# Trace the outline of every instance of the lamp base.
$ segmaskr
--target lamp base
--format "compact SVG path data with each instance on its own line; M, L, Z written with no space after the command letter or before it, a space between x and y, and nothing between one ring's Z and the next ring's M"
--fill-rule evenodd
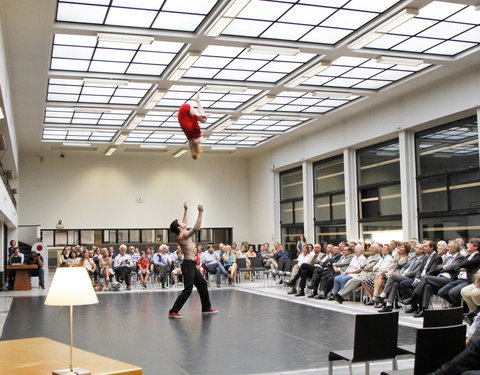
M88 370L81 368L73 368L73 372L69 370L71 369L54 370L52 373L52 375L91 375L91 372Z

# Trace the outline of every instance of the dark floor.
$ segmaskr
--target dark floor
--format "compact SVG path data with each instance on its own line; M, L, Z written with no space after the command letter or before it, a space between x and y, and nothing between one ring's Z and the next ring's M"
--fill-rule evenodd
M354 316L316 308L236 290L223 289L210 291L213 306L220 309L219 315L201 317L199 296L195 292L182 310L184 320L168 320L167 312L179 292L99 294L100 304L74 307L74 346L93 352L142 367L146 375L167 374L246 374L281 371L288 371L327 366L327 354L330 349L339 349L351 347ZM44 297L18 297L14 300L4 328L2 340L42 336L68 344L68 308L44 306ZM414 343L414 328L399 327L399 344Z

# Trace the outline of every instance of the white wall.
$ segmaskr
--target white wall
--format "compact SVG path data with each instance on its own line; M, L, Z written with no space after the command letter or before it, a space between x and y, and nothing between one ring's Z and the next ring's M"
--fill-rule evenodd
M57 155L45 155L43 161L35 155L27 154L20 154L20 184L21 198L19 206L19 224L40 224L42 228L54 228L60 218L66 228L144 228L167 227L173 219L180 218L183 213L182 205L185 200L189 202L191 207L190 224L196 219L196 204L203 203L205 208L203 227L233 227L234 240L238 242L249 239L249 210L247 170L247 161L229 157L203 158L197 161L184 157L177 159L130 155L126 156L116 155L109 157L93 157L79 153L67 154L65 158L61 158ZM138 194L143 194L144 203L138 204L135 199Z
M300 137L292 142L278 144L272 149L249 161L250 192L251 236L256 243L265 239L270 232L278 234L279 220L274 214L276 205L278 205L278 196L273 196L276 191L275 181L277 177L272 178L272 167L276 171L300 165L306 160L317 160L339 154L346 148L359 148L397 137L400 130L409 128L418 129L442 124L456 119L475 115L480 103L480 70L478 67L453 78L414 92L363 112L353 118L345 118L337 124ZM313 206L304 208L313 210Z

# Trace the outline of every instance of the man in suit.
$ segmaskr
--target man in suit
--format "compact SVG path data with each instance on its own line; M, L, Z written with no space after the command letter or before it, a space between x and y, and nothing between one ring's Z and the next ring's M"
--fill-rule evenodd
M330 291L333 287L333 282L335 277L345 272L354 257L354 248L345 243L342 251L342 255L340 259L336 262L332 263L332 266L327 269L325 274L323 274L318 285L319 296L320 295L326 296ZM333 300L333 292L329 296L330 300ZM313 292L317 292L317 288L313 288ZM312 298L316 296L308 296Z
M424 255L425 253L423 244L417 244L414 249L415 254L412 258L409 264L402 272L391 275L388 279L382 292L375 302L382 303L385 301L387 303L378 312L391 312L399 289L399 284L404 281L408 281L413 282L414 278L418 271L422 269L424 265L423 263L425 258Z
M380 251L378 243L373 243L369 248L369 252L370 254L367 259L365 264L363 265L362 270L359 274L353 276L338 293L336 300L337 302L342 303L347 295L355 291L356 288L361 285L361 282L370 278L373 274L373 267L376 265L380 258L379 249ZM340 296L340 298L337 297Z
M413 289L422 281L422 279L433 271L439 266L443 263L443 258L436 253L436 243L431 240L427 240L423 243L425 254L425 256L423 260L421 269L418 270L413 280L407 280L400 282L399 287L403 294L404 298L401 302L407 305L412 305L404 311L407 313L411 313L416 312L420 310L420 308L416 302L411 300L412 294L410 287ZM405 296L409 296L406 299Z
M447 301L452 305L456 307L462 305L461 292L462 288L473 282L473 276L480 267L480 240L477 238L471 238L467 244L467 250L469 255L456 267L457 274L456 275L456 279L443 287L438 292L439 296Z
M433 294L438 292L441 288L451 282L456 276L458 265L461 264L465 257L460 254L461 247L458 242L450 241L448 245L448 251L450 256L447 261L427 274L414 289L412 296L408 301L403 301L406 303L420 306L419 310L412 315L415 317L423 317L424 313L424 310L428 309Z

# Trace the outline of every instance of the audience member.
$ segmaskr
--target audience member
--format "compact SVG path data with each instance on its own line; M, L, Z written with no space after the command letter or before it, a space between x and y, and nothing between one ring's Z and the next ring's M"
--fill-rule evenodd
M104 278L105 284L104 290L109 290L110 283L110 279L112 275L112 260L109 256L107 248L102 248L101 251L99 259L99 272L100 276Z
M78 266L83 267L86 269L90 277L92 278L96 267L94 261L90 258L90 254L88 250L84 250L80 259Z
M143 251L140 254L140 260L139 258L136 264L136 266L138 275L143 288L146 289L147 287L147 283L150 276L150 272L149 268L150 262L146 257L146 253L147 252Z
M40 288L45 289L44 280L44 260L42 255L34 250L33 251L32 249L30 258L27 260L27 264L33 265L37 265L37 269L30 270L30 277L33 276L38 276L39 278L39 284Z
M113 265L114 270L117 276L120 283L125 282L127 291L131 289L131 275L132 263L130 255L126 254L127 246L122 244L119 248L119 254L115 257Z
M164 244L159 246L158 251L153 257L154 269L155 273L159 275L162 289L166 289L167 272L169 269L171 263L170 258L167 254L168 250L168 246Z
M221 279L222 275L227 277L228 273L223 266L220 261L220 257L214 250L213 245L207 245L207 251L203 255L203 261L207 268L207 272L212 274L216 274L216 285L218 288L221 287Z

